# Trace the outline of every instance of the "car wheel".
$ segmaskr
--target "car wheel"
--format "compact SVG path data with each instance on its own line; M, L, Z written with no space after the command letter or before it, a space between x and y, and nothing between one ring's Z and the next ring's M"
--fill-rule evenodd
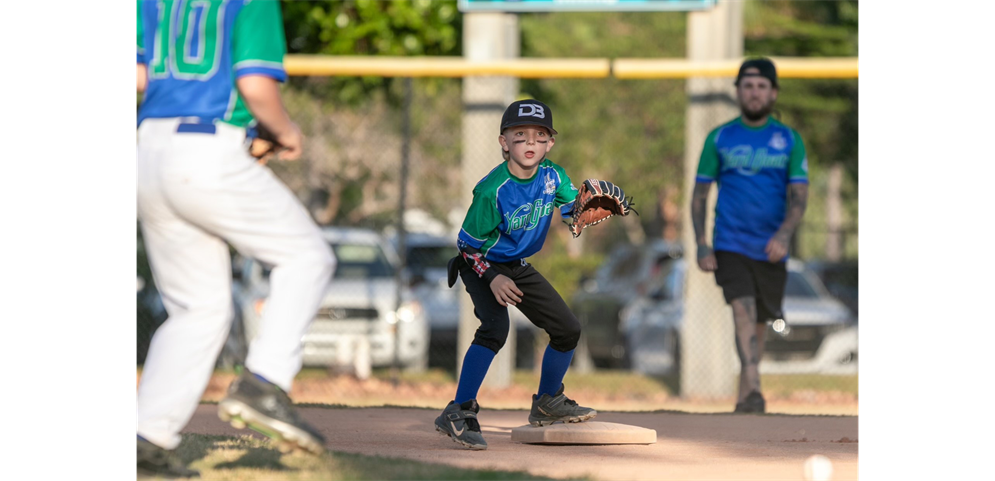
M848 365L856 361L857 357L857 353L852 351L848 351L848 352L841 356L838 362L843 365Z

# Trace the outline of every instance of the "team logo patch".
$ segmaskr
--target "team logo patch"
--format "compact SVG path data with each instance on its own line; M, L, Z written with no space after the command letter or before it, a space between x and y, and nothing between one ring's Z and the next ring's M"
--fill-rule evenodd
M530 116L540 118L545 118L544 110L543 106L535 104L522 104L519 106L518 115L519 117L523 117Z
M548 195L554 194L556 189L555 180L551 176L548 172L545 180L545 184L544 193Z
M776 150L784 150L787 146L787 141L783 136L781 132L774 132L768 144L768 146Z

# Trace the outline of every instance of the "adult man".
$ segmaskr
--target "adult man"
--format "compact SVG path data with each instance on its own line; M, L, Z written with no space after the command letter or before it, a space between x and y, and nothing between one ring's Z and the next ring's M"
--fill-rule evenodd
M219 406L219 415L237 427L253 427L286 444L320 453L325 442L321 434L301 418L286 394L302 362L301 338L312 320L335 266L335 258L312 219L292 193L267 169L248 154L249 135L259 121L283 148L277 158L288 161L300 158L303 136L282 105L278 84L287 78L281 62L286 49L279 2L255 0L192 2L166 1L138 1L138 90L146 93L138 117L137 207L151 267L170 318L155 332L142 375L137 401L138 463L139 473L189 478L199 474L185 467L172 451L180 442L179 432L191 417L208 382L232 320L230 261L227 241L243 254L272 265L271 286L259 333L250 346L244 370Z
M805 211L808 192L807 158L802 140L796 131L770 117L778 93L777 70L768 58L747 59L741 66L735 84L741 116L715 129L708 135L700 158L691 205L697 248L697 263L703 271L713 271L727 303L732 307L735 326L735 340L741 364L739 390L735 412L765 412L765 401L761 393L758 365L762 355L768 321L783 318L782 304L787 276L786 266L789 242ZM714 233L714 249L708 245L705 227L707 197L713 180L719 184Z

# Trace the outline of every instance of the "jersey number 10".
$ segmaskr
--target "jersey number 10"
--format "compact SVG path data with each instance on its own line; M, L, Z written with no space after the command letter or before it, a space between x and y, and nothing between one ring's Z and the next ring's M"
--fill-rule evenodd
M149 65L150 75L154 78L165 78L170 77L186 80L200 80L212 77L219 67L222 50L223 34L224 2L160 0L156 2L157 18L154 46L154 56Z

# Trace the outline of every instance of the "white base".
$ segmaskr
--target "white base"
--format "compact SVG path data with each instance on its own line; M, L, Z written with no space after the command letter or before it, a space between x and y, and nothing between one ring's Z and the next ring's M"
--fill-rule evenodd
M513 442L533 444L654 444L656 440L656 430L616 423L589 421L580 423L559 423L547 426L539 427L528 425L513 428L511 438Z

